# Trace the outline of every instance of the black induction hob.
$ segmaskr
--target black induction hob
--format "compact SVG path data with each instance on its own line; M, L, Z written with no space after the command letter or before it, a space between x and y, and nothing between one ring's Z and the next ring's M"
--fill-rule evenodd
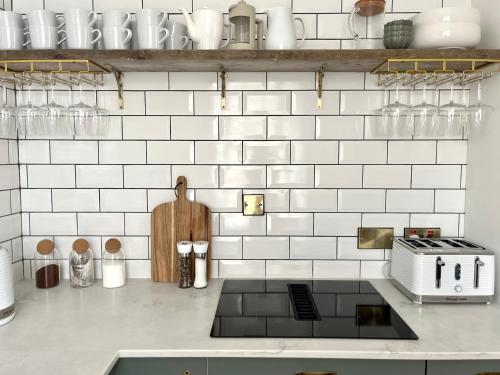
M240 338L244 337L283 338L349 338L372 339L403 339L414 340L419 338L368 281L323 280L225 280L223 286L210 337L223 337Z

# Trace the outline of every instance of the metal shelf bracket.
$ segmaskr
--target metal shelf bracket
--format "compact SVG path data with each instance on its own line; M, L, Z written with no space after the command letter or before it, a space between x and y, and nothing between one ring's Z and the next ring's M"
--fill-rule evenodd
M117 84L118 94L118 105L120 109L123 109L124 107L123 86L123 79L124 75L121 71L113 70L113 74L115 78Z
M223 68L222 67L220 75L221 83L221 109L225 109L226 105L226 84L227 74Z
M317 87L317 93L318 97L317 102L317 109L321 110L322 108L323 85L323 81L325 73L325 66L323 65L317 73L316 71Z

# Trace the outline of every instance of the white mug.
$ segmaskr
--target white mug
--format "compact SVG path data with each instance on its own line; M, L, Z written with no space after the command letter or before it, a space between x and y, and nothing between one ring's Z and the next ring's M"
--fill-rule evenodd
M97 22L97 13L81 9L70 9L64 11L64 16L66 24L71 25L87 25L91 27Z
M150 9L138 9L135 14L137 23L139 29L147 25L155 25L161 27L163 27L167 19L168 13L162 10Z
M66 27L67 43L69 49L92 49L97 42L102 38L102 32L97 29L93 29L89 26L85 25L72 25L68 24Z
M104 26L103 29L104 49L130 49L130 41L132 38L132 33L131 29L120 27L122 26L108 27Z
M167 38L169 34L168 29L164 28L154 25L146 25L138 28L138 33L139 49L164 49L164 43Z
M20 50L25 46L29 44L29 42L24 42L25 36L29 32L23 28L19 27L8 27L0 26L0 49L9 50Z
M28 23L30 26L39 25L44 25L57 27L58 25L57 18L62 17L61 15L57 16L55 12L46 10L42 10L38 9L40 10L35 10L28 12L27 19L28 17ZM63 26L62 23L59 28Z
M131 21L131 14L120 10L108 10L103 12L102 16L103 22L103 27L119 26L123 28L127 28Z
M16 12L10 11L0 11L0 27L7 27L24 28L24 24L23 19L21 14Z
M59 40L59 35L65 34L65 30L58 30L55 26L45 25L30 25L29 30L29 41L25 44L30 44L33 49L55 49L66 40L66 36L65 36Z

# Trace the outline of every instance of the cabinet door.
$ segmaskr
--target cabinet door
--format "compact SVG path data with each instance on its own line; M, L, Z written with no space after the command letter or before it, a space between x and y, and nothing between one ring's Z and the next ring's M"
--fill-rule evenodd
M109 374L112 375L206 375L206 358L120 358Z
M425 375L425 361L393 361L365 360L337 360L315 359L252 359L230 358L208 358L208 375L294 375L298 374L303 375L310 373L314 375L365 375Z
M444 374L461 375L500 375L500 361L428 361L427 370L427 375L440 375Z

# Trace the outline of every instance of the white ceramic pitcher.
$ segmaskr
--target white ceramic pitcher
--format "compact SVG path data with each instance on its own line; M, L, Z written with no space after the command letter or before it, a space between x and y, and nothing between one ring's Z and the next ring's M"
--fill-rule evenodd
M191 17L185 8L179 10L181 10L186 20L189 36L193 41L196 49L201 50L214 50L225 47L229 44L230 38L221 46L224 27L230 27L229 25L225 25L223 15L221 12L206 8L194 11Z
M284 7L274 7L264 10L268 17L268 28L265 43L265 49L296 49L302 45L305 39L306 31L305 24L301 18L294 18L291 8ZM297 41L296 29L294 24L296 21L300 23L302 28L302 32L299 43Z

